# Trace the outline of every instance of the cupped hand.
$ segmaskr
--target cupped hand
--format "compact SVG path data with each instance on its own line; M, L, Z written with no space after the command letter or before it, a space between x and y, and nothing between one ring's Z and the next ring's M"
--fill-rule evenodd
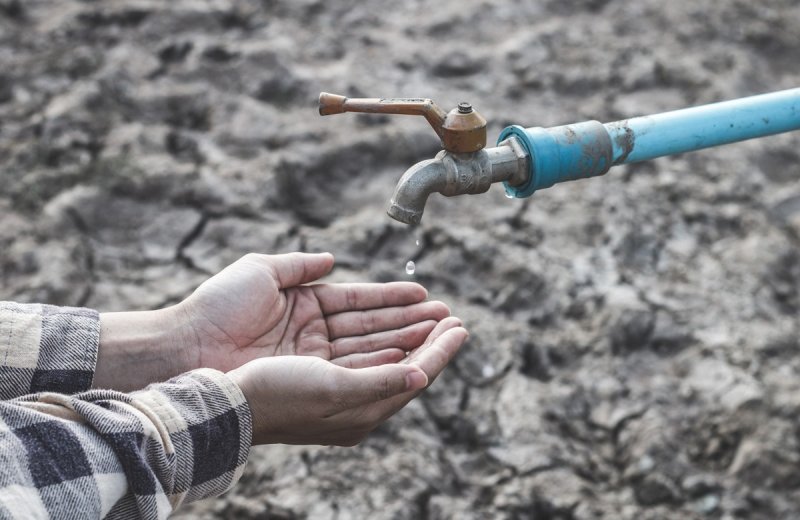
M317 444L351 446L361 441L368 433L403 407L433 381L455 355L468 336L459 319L451 317L439 322L423 343L400 362L371 366L365 359L355 368L347 368L317 357L301 356L270 357L255 360L227 373L243 391L251 410L253 421L253 444L281 443L292 444Z
M347 368L396 362L405 358L406 352L422 344L438 322L449 315L449 309L440 301L425 301L428 293L419 285L411 282L328 284L306 285L328 274L335 263L331 254L290 253L282 255L248 254L199 286L191 296L178 305L179 314L187 324L187 347L183 349L186 367L209 367L227 372L257 358L285 355L313 356ZM299 361L285 361L280 363L292 364Z

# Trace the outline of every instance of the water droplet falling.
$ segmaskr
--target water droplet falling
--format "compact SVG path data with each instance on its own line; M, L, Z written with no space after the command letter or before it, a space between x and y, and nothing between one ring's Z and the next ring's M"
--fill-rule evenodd
M412 261L408 261L405 268L406 273L410 275L413 275L415 271L416 267L414 262Z
M513 199L514 197L515 196L511 193L507 191L504 192L505 197L509 199Z
M420 245L420 240L418 239L416 240L415 241L415 245L418 246Z

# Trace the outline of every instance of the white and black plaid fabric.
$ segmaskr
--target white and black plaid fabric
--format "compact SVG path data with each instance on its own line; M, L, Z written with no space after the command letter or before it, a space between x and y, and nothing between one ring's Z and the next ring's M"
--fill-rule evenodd
M220 494L230 488L241 477L251 443L251 420L249 408L239 388L223 373L209 369L196 370L138 392L128 394L107 390L90 390L99 340L98 314L90 310L0 303L0 386L3 396L19 396L0 402L0 518L165 518L181 503Z
M86 309L31 304L24 305L8 302L0 302L0 399L7 399L41 391L48 391L71 394L90 388L96 361L99 342L99 320L97 311Z

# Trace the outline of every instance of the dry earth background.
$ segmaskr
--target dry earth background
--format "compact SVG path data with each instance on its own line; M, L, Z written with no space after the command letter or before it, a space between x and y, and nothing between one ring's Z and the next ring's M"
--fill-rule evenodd
M154 308L180 300L202 280L246 252L332 251L338 258L337 281L406 279L405 260L417 260L416 278L464 319L473 333L467 347L431 390L354 449L276 446L254 449L242 482L226 497L185 507L176 517L371 519L507 518L513 519L800 518L800 183L800 133L789 134L613 170L602 179L560 185L526 200L508 201L497 186L484 196L430 199L416 248L413 234L384 215L394 184L406 167L437 152L437 139L422 119L357 116L318 117L314 107L319 90L366 96L427 96L447 108L468 99L490 120L490 141L506 123L548 126L590 119L605 121L800 85L800 5L792 0L705 2L646 0L461 1L184 0L160 1L0 0L0 297L7 299L90 306L102 310Z

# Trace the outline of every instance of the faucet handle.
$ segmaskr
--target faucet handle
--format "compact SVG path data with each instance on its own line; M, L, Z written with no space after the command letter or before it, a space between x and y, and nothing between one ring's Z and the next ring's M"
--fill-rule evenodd
M353 98L322 92L319 98L319 109L320 115L328 115L349 112L381 113L413 115L424 115L431 113L443 119L446 114L431 99L415 98Z
M486 120L474 110L469 103L460 103L458 107L447 113L430 99L424 98L353 98L322 92L319 98L319 112L321 116L350 112L375 113L407 115L421 115L426 119L440 138L445 150L456 153L468 153L477 151L486 146Z

